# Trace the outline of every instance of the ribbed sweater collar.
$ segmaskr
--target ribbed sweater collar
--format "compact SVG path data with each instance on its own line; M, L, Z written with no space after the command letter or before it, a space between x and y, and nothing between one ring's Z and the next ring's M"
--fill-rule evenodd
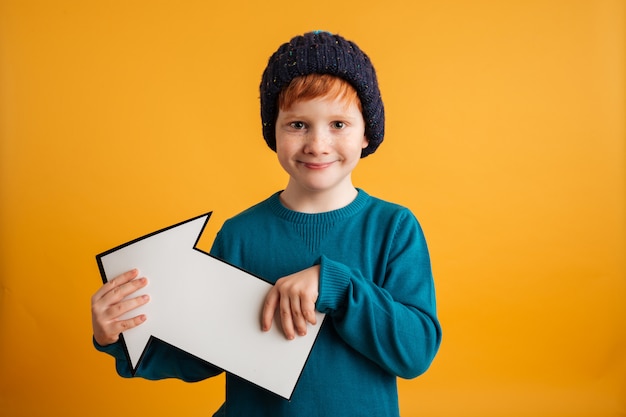
M333 223L340 220L354 216L366 206L371 197L364 191L357 188L358 193L356 197L351 203L344 207L339 209L320 213L304 213L291 210L285 207L281 202L279 197L280 192L276 193L269 198L268 202L273 213L289 222L301 224L318 224Z

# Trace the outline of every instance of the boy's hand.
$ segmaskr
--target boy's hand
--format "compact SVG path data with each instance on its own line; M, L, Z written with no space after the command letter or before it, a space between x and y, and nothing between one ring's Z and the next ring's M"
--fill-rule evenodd
M146 278L135 279L138 274L138 270L134 269L123 274L104 284L92 297L91 302L93 335L96 341L99 345L104 346L114 343L119 339L119 334L126 330L137 326L146 320L145 315L141 315L125 320L120 320L119 317L132 310L142 305L146 304L149 300L149 296L144 295L124 300L126 296L146 286L148 282Z
M279 279L266 296L262 314L262 331L268 331L271 327L274 315L278 308L280 312L280 319L284 335L290 340L295 338L296 333L301 336L307 335L307 322L313 325L316 324L315 305L318 296L319 278L319 264L288 276Z

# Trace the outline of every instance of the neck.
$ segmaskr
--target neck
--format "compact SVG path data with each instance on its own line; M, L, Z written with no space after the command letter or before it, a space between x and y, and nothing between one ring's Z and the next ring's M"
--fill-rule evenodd
M288 184L284 191L280 194L280 199L283 205L291 210L299 212L312 214L333 211L344 207L350 204L356 197L358 192L352 184L339 190L329 190L317 192L308 190L301 190Z

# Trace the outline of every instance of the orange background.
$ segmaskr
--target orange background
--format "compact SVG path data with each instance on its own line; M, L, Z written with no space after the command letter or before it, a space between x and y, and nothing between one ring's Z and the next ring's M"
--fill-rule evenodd
M387 139L377 153L363 160L355 173L355 183L374 195L406 205L415 212L425 229L432 255L444 338L440 353L425 376L401 383L402 416L481 417L626 416L625 117L625 1L536 1L366 0L302 2L286 1L240 1L0 0L0 409L3 416L211 415L223 400L223 377L194 384L172 381L125 380L116 376L112 359L92 349L89 300L101 283L94 255L126 241L210 210L215 212L200 243L207 251L221 222L286 185L286 178L261 136L257 87L269 54L293 35L316 29L330 30L354 40L369 54L377 68L387 112Z

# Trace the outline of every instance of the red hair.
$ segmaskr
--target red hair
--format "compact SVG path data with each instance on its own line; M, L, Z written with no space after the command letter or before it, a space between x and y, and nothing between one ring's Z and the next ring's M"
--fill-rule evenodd
M287 109L297 101L303 101L321 97L333 99L341 99L348 106L355 103L362 113L362 105L355 89L350 83L339 77L327 74L320 74L314 73L309 75L299 76L293 79L288 86L281 90L278 97L278 108L282 110Z

